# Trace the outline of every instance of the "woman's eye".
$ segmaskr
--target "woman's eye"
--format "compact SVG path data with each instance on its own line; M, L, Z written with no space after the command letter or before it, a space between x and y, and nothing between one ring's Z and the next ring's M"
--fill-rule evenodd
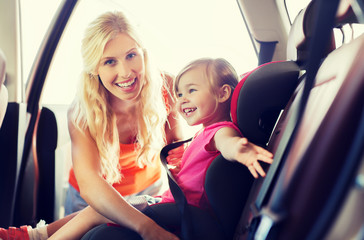
M177 97L180 98L182 97L182 93L177 93Z
M134 53L129 53L126 57L126 59L131 59L137 55Z
M109 59L111 60L106 60L104 63L104 65L111 65L115 63L115 60Z

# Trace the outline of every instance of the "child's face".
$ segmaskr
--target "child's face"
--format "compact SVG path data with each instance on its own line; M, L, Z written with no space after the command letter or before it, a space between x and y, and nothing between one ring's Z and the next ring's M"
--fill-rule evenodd
M209 82L204 73L205 68L201 67L195 67L183 74L178 84L177 101L177 108L179 112L187 122L190 126L202 124L205 126L207 126L220 120L216 111L216 98L213 93L210 92Z
M136 100L140 94L142 87L144 84L144 57L143 52L134 40L126 34L118 34L115 38L109 41L106 45L98 67L98 74L105 88L114 96L113 100Z

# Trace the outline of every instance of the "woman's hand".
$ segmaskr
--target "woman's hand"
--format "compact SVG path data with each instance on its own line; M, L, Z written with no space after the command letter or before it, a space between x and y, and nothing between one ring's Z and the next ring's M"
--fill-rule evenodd
M181 166L181 161L183 154L185 150L185 146L184 144L180 146L169 151L166 159L168 163L171 167L170 171L171 171L173 175L175 175L179 173Z

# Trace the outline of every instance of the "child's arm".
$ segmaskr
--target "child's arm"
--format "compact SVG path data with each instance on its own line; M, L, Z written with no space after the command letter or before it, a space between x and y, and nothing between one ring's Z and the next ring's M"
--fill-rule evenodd
M264 178L265 172L257 160L261 161L271 164L273 161L273 154L266 150L254 144L249 142L247 139L240 136L237 131L232 128L227 127L223 127L217 131L213 139L217 150L220 151L224 158L231 161L237 161L247 166L252 175L256 178L260 175Z
M49 226L48 229L48 235L50 236L49 240L64 239L70 240L73 239L80 239L83 235L94 227L103 223L112 222L99 214L90 207L89 206L84 209L78 212L78 214L69 221L53 234L49 233Z

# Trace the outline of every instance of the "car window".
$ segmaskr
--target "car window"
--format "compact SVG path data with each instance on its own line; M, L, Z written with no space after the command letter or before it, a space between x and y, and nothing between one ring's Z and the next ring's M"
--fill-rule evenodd
M80 51L81 40L86 26L101 13L112 10L120 10L126 13L138 26L139 30L144 36L147 46L159 68L176 75L179 70L191 60L201 57L223 57L232 63L239 75L258 65L257 58L248 35L236 1L208 0L157 0L153 1L147 0L81 0L78 5L67 27L59 45L47 76L45 88L42 94L42 104L69 104L74 97L79 76L82 65ZM57 0L38 0L29 2L22 0L22 14L27 21L23 25L23 46L24 52L27 56L24 61L24 74L28 75L37 48L53 15L61 1ZM49 11L42 10L45 4L53 6ZM34 20L31 16L37 16Z
M22 52L22 69L23 73L27 78L40 45L53 17L57 10L62 0L53 0L49 1L41 0L34 0L30 1L26 0L20 0L20 21ZM43 9L47 9L46 11Z

